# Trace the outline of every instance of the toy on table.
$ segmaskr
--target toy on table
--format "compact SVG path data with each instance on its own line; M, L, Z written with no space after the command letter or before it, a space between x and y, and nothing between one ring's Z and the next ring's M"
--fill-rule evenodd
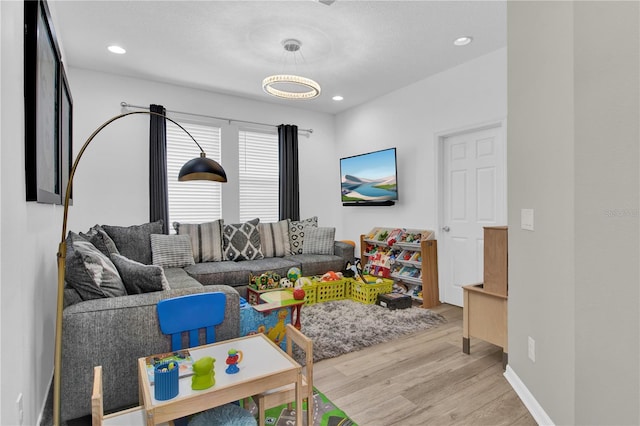
M241 362L243 357L243 352L235 349L230 349L228 352L228 356L226 360L227 367L225 371L228 374L234 374L239 372L239 368L237 364Z
M293 284L291 280L287 277L283 277L282 279L281 277L279 284L281 288L289 288L293 287Z
M301 270L297 267L293 267L288 270L287 274L287 278L292 282L296 282L301 276Z
M208 356L206 356L193 363L192 367L194 374L192 377L192 384L191 386L193 390L202 390L214 386L215 382L215 373L214 368L215 358Z

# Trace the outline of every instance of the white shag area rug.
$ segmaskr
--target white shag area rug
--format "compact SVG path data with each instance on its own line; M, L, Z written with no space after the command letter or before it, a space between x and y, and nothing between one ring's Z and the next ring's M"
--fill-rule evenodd
M342 300L314 304L303 307L301 319L302 332L313 340L314 362L324 359L334 357L380 343L392 340L401 336L430 328L447 321L442 316L429 310L418 307L392 310L376 305L361 303L349 300Z

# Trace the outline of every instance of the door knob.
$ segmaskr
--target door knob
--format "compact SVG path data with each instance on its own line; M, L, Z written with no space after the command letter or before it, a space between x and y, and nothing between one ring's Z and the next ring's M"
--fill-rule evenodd
M448 232L450 231L450 227L448 226L444 226L442 229L443 231Z

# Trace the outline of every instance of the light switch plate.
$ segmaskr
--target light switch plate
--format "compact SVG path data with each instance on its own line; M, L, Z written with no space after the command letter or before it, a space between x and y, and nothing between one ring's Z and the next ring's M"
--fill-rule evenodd
M532 209L521 209L521 229L525 230L534 231L534 210Z

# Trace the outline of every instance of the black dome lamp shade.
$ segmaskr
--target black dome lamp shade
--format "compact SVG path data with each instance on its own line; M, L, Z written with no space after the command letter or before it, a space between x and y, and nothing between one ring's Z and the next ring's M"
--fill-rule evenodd
M178 176L178 181L205 180L223 182L227 182L226 173L220 164L213 160L207 158L205 153L201 152L199 157L190 160L182 166Z

